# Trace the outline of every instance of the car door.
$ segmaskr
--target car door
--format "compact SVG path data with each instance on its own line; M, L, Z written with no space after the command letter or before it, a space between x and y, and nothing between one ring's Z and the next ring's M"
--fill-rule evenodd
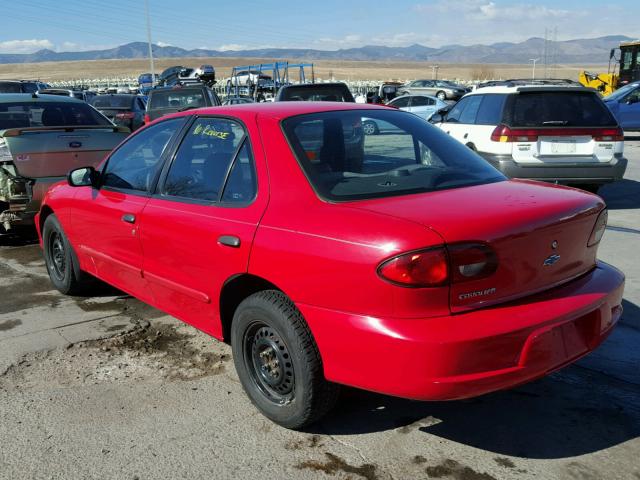
M640 86L639 86L619 101L617 111L617 117L620 124L623 129L636 129L640 128Z
M464 133L463 130L464 126L460 124L461 116L471 97L467 97L462 99L452 107L452 108L445 116L442 123L437 124L437 126L457 140L463 143L463 137Z
M99 188L80 187L69 209L69 219L73 235L71 240L79 256L82 268L124 291L147 301L151 301L142 272L142 247L140 241L140 215L149 198L152 187L162 164L168 146L184 123L184 118L175 118L158 123L130 137L109 156L100 175Z
M234 276L247 272L249 255L254 235L268 200L268 188L262 150L255 124L245 125L237 119L209 116L196 117L185 134L170 163L165 167L157 190L145 207L142 217L142 243L144 254L143 270L158 307L208 333L220 338L222 334L219 319L219 299L223 283Z
M412 96L409 111L422 118L428 120L432 114L436 111L436 100L427 96Z

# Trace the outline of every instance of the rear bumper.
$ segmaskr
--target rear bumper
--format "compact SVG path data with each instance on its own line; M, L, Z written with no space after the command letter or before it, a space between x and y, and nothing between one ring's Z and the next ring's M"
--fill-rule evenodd
M332 381L382 393L420 400L446 400L467 398L510 387L541 377L574 361L596 348L609 334L622 313L621 303L625 276L615 268L600 262L592 272L564 286L514 302L445 317L407 319L381 318L338 312L304 304L297 304L312 330L321 353L326 377Z
M3 211L0 207L0 224L7 231L12 229L26 227L31 229L34 225L34 219L40 208L40 206L48 189L54 184L64 180L64 177L42 177L35 180L35 182L30 186L29 197L16 202L10 202L8 208Z
M595 163L576 163L528 165L519 164L515 162L511 156L495 155L483 152L477 152L487 161L509 178L524 178L564 184L571 183L592 183L601 184L617 181L623 178L628 163L626 157L616 158L611 162L599 164Z

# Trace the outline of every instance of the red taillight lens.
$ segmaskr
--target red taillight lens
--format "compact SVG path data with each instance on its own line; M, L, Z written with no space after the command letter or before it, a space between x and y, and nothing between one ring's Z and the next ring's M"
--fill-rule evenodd
M378 269L378 274L384 279L397 285L411 287L436 287L448 284L480 279L492 275L497 270L498 264L497 256L490 246L480 243L465 243L463 244L453 244L446 247L439 247L411 252L394 257L382 263Z
M596 141L624 141L624 133L623 128L619 127L614 129L602 129L594 134L592 138Z
M124 112L116 114L116 118L121 119L131 119L135 117L135 114L132 112Z
M620 127L614 128L541 128L517 129L511 128L505 125L498 125L491 134L491 140L497 142L534 142L538 141L539 137L561 137L590 136L596 141L624 141L624 132Z
M597 219L591 234L588 242L588 246L590 247L599 243L605 231L608 219L608 212L605 208L599 215Z
M147 124L151 122L150 116L147 114L145 114L144 117L144 123Z
M456 244L448 246L451 274L451 279L452 283L456 283L483 278L492 275L497 269L498 263L496 254L488 245L480 243L472 243L468 244Z
M429 249L412 252L400 255L386 261L379 266L378 273L382 278L392 283L403 286L414 287L435 287L443 285L448 281L448 265L446 252L443 246Z

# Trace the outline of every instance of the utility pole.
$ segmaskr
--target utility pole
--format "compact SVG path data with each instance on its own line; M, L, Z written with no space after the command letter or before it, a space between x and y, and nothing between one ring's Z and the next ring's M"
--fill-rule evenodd
M152 81L152 88L155 84L155 72L152 45L151 31L149 9L149 4L148 0L145 0L146 25L147 29L148 45L149 56L150 62L150 66Z
M432 65L432 79L438 80L437 79L438 72L439 66L439 65Z
M536 59L529 59L529 61L533 62L532 75L532 80L535 80L535 76L536 62L540 60L539 58L534 58Z

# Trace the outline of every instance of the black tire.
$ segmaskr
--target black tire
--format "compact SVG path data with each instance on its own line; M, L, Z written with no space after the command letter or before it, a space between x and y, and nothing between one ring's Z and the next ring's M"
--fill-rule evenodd
M377 135L381 132L379 132L379 128L375 122L370 120L367 120L363 122L363 130L366 136L367 135Z
M440 100L442 101L446 100L446 93L443 91L439 91L436 93L436 97Z
M324 379L321 357L311 333L302 315L291 301L281 291L267 290L253 294L241 302L235 312L231 329L231 342L235 367L245 391L258 410L272 421L286 428L299 429L314 423L327 413L336 403L340 387Z
M94 285L93 278L89 275L80 271L76 263L76 258L71 246L55 214L51 214L46 219L44 223L42 233L44 258L46 267L53 285L62 293L66 295L80 295L86 293L90 287ZM75 273L79 271L79 276Z

